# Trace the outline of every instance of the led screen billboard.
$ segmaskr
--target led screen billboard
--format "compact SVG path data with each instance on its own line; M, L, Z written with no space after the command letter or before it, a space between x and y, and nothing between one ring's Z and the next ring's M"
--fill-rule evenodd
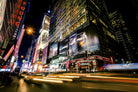
M46 64L47 60L46 62L47 58L47 50L48 50L46 46L43 50L42 60L42 64Z
M86 43L86 47L87 45L86 49L87 51L94 52L100 50L100 45L98 36L96 31L99 31L93 26L89 27L91 28L87 28L89 29L85 31L86 37L87 37L86 40L87 38Z
M77 33L75 33L70 37L69 42L69 55L76 55L78 50L77 45Z
M52 44L51 44L49 53L49 57L53 57L53 56L57 55L58 45L58 43L56 42Z
M59 54L65 55L68 55L68 39L63 40L61 43L60 41Z
M79 53L84 52L85 52L85 51L87 48L86 44L87 46L86 42L87 38L86 40L86 36L85 32L81 32L83 33L78 33L77 36L77 45L78 51Z
M99 40L98 36L96 32L96 28L94 27L88 27L84 32L78 33L77 34L77 43L78 51L79 53L87 51L94 52L100 50L100 47Z

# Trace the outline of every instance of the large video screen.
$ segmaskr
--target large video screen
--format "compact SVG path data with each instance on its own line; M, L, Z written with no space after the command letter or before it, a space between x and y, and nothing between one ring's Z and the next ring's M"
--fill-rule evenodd
M77 45L77 33L75 33L70 37L69 42L69 55L76 55L78 50Z
M54 43L50 46L49 57L53 57L53 56L57 55L58 45L58 43L56 42Z
M59 51L60 54L64 55L68 55L68 39L63 40L60 44Z
M86 50L92 52L94 52L100 50L100 46L99 39L97 33L97 29L93 26L86 31L85 32L85 33L87 37L86 43L87 47Z
M92 28L86 28L88 29L83 32L77 34L77 40L78 52L81 53L86 51L93 52L100 50L100 47L99 40L98 36L96 32L96 28L94 27L90 27Z
M86 35L83 31L82 33L78 33L77 36L77 45L78 51L79 53L84 52L85 52L85 51L87 48L86 39L87 41L86 36Z
M42 64L46 64L47 60L46 62L47 58L47 50L48 50L46 46L43 50L42 60Z

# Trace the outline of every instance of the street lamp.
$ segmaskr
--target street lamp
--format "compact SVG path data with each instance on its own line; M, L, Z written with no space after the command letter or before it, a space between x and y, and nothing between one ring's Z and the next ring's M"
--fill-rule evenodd
M29 35L33 35L34 33L34 31L32 27L28 27L26 30L27 34Z
M22 54L21 56L22 60L24 57Z

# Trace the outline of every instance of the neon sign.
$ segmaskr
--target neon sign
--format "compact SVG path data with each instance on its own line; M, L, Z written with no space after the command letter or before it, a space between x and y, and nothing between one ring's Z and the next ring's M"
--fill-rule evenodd
M11 14L12 17L11 18L9 22L9 24L13 25L17 26L16 27L15 31L13 35L13 39L15 39L18 32L18 29L20 25L20 23L22 20L25 10L26 7L25 7L27 3L26 2L22 0L18 0L18 1L15 5L15 9L16 9L14 14ZM21 4L22 4L22 5L21 6Z
M24 14L26 2L23 2L19 12L19 14L17 18L17 22L16 20L15 24L18 28L22 19L23 14Z

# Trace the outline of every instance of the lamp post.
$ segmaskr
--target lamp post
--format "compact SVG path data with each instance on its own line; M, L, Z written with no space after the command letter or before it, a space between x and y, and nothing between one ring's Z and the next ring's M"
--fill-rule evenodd
M28 27L26 30L26 31L28 35L33 35L34 33L34 29L32 27Z

